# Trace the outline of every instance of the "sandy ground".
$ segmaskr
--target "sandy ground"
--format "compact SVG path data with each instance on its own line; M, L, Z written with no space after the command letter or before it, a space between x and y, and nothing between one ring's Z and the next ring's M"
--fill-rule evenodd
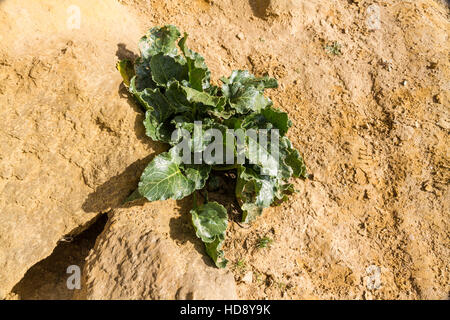
M103 102L94 95L114 87L105 84L117 57L136 53L136 40L151 26L171 23L190 34L189 46L205 56L215 82L235 69L248 69L259 75L266 73L279 79L280 88L268 92L276 106L288 112L293 124L288 136L302 153L312 176L311 180L295 182L298 193L282 206L268 209L251 227L245 228L235 223L230 224L225 251L238 283L239 298L247 299L447 299L450 292L449 253L449 181L450 177L449 142L450 118L449 11L442 3L429 0L407 1L330 0L325 2L316 0L237 0L95 1L63 1L53 7L48 0L50 15L67 17L66 8L73 3L81 8L82 23L79 32L67 31L65 19L48 20L32 14L39 11L37 1L29 1L22 7L33 17L29 18L13 6L17 1L4 0L0 8L0 25L8 25L8 32L1 32L0 93L13 102L1 110L5 117L22 116L14 94L20 89L32 97L41 94L40 78L55 85L50 89L66 91L66 100L60 101L62 106L83 102L86 110L75 109L67 118L55 120L73 122L73 139L88 149L103 140L76 135L81 118L97 114L96 130L106 139L117 132L126 135L119 147L126 149L127 155L119 159L89 160L97 165L84 169L83 155L71 150L63 150L62 156L74 160L69 167L48 165L47 170L66 172L88 189L94 189L123 169L122 164L142 158L161 147L143 141L142 131L135 135L137 112L132 112L121 122L110 122L108 104L102 104L100 113L91 113ZM20 171L33 170L33 149L15 159L8 150L13 145L4 143L1 151L6 163L26 163ZM7 181L21 177L8 175L7 168L0 166L0 188L5 196L17 197L16 190L9 191ZM26 298L39 296L31 281L20 289L16 287L13 296ZM32 195L32 199L42 205L58 191L50 188ZM80 68L95 52L97 73L89 73ZM83 192L74 189L76 201L67 204L67 211L73 210L85 200ZM47 145L62 137L48 137L44 134L29 136ZM256 248L263 236L273 240L267 248ZM18 124L15 132L0 132L20 136L26 127ZM61 194L61 201L66 201L69 194ZM17 12L16 20L11 19L11 12ZM111 165L115 170L97 168ZM51 118L52 110L43 109ZM56 73L50 71L55 66L60 69ZM99 212L107 208L93 206ZM112 194L116 199L127 195ZM125 96L120 100L129 104Z

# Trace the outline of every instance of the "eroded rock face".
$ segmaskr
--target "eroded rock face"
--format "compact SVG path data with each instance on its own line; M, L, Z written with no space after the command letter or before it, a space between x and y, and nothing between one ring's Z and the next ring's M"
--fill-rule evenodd
M117 209L110 213L109 221L103 232L99 237L94 248L86 260L83 278L82 291L77 298L82 299L237 299L236 288L233 275L228 270L220 270L214 267L205 254L202 243L195 238L194 233L190 226L188 210L189 202L180 201L181 207L174 201L146 203L142 206L137 206Z
M71 29L65 22L76 10L66 10L74 3L70 1L28 2L25 7L22 1L11 0L0 3L0 37L2 44L0 51L0 299L4 297L23 276L30 267L50 255L60 239L67 234L76 234L83 230L99 213L120 202L134 187L145 162L139 161L153 152L139 125L143 116L128 100L120 86L121 79L114 67L119 55L126 54L125 43L130 50L136 48L135 42L142 33L129 13L114 0L94 2L85 0L76 2L81 16L80 29ZM127 26L126 30L115 22L120 19ZM105 28L103 22L111 26Z

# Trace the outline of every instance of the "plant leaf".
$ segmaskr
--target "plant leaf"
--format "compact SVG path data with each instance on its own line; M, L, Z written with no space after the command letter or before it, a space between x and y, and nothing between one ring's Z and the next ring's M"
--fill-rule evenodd
M288 114L270 106L269 106L264 109L261 110L261 114L267 122L270 122L274 127L275 128L279 130L280 136L284 136L292 125L292 123L289 119Z
M218 268L225 268L227 265L228 261L224 256L224 251L221 249L224 241L224 236L216 236L213 242L207 243L206 241L205 246L205 248L207 253L213 260Z
M159 89L146 89L140 92L136 91L133 79L130 88L141 105L146 109L146 114L144 122L144 125L146 129L146 134L155 141L160 141L169 142L170 140L172 131L166 120L174 114L174 110L164 95Z
M194 180L189 179L194 177L193 173L189 171L189 178L184 172L184 167L171 148L171 151L162 153L154 158L143 172L138 188L141 195L145 197L150 201L170 199L181 199L191 194L197 187L201 187L201 181L207 180L207 175L206 171L202 171L197 175L196 175ZM200 178L198 176L205 175Z
M194 183L194 188L197 190L202 189L205 185L208 178L211 170L211 166L203 164L201 165L189 164L185 164L184 166L183 164L184 172L185 174L188 179Z
M138 45L141 53L141 56L145 59L149 59L153 56L159 53L170 56L174 56L177 55L178 51L176 46L176 42L181 35L179 31L175 26L171 25L167 25L162 27L154 27L149 30L146 35L141 38Z
M270 105L272 105L272 101L268 98L264 96L264 89L269 88L274 88L278 86L277 81L274 79L266 77L258 78L247 71L239 70L234 70L229 78L220 78L223 83L222 92L229 100L231 107L241 114L245 114L251 112L258 112Z
M242 222L249 223L262 213L262 209L270 206L274 200L276 191L277 179L272 177L260 175L250 168L242 166L240 166L238 170L238 174L236 188L236 196L243 212Z
M123 82L126 87L129 87L131 79L135 76L135 72L133 63L129 60L128 59L124 59L124 60L119 61L116 66L117 70L119 71L123 79Z
M304 179L308 177L306 166L303 159L298 151L294 148L293 148L292 144L288 138L284 137L280 140L280 152L282 159L283 163L290 167L292 170L292 176L296 177L300 177Z
M267 88L277 88L278 86L276 79L270 78L266 76L264 77L256 77L252 74L246 70L234 70L229 78L222 78L221 81L228 85L236 84L238 83L246 87L251 86L255 87L258 91L262 91Z
M153 80L151 76L150 69L149 60L144 60L141 56L135 60L134 68L135 70L135 76L134 81L132 80L134 84L134 91L141 91L147 88L155 89L157 86ZM131 83L130 85L130 92L131 90Z
M165 87L169 86L170 82L174 80L182 81L187 79L187 65L183 64L178 60L173 57L160 53L153 56L150 61L150 66L152 74L152 78L154 82L161 86Z
M189 82L192 88L201 91L210 87L210 72L207 66L203 57L199 54L187 48L186 45L188 34L184 32L184 36L178 43L187 61L188 68Z
M169 84L168 88L165 93L166 97L177 114L189 112L192 112L193 107L193 103L188 100L186 96L186 93L183 88L178 81L174 81Z
M227 262L221 249L221 246L224 240L226 230L228 223L228 219L226 210L223 206L216 202L209 202L191 210L192 222L196 232L197 237L201 239L205 244L206 250L208 254L214 261L217 267L223 268L226 266Z

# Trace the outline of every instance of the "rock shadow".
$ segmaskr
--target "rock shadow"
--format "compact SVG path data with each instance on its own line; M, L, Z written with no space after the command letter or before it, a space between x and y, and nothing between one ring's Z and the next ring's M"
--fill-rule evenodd
M111 178L107 181L95 189L97 190L90 194L82 205L82 209L86 212L104 212L113 208L116 208L122 205L124 201L137 187L139 179L144 169L154 156L152 154L144 158L136 161L130 165L120 174Z
M157 144L161 145L160 143L154 142L145 134L145 128L143 124L145 117L145 111L136 101L134 97L128 90L122 82L119 86L118 93L121 98L127 99L130 106L137 114L134 125L134 128L136 136L142 143L154 145ZM135 53L128 49L127 49L125 44L119 43L117 48L116 55L119 60L128 59L134 61L138 57Z
M169 236L176 242L184 243L189 242L193 244L195 249L202 257L203 262L207 265L216 268L213 262L206 252L205 247L203 243L200 239L196 237L196 233L191 221L191 216L190 211L193 206L193 196L188 197L177 201L178 206L180 215L178 217L170 219L169 225L170 229L170 233Z
M121 60L128 59L132 61L133 61L139 56L132 51L126 48L126 44L122 43L119 43L117 44L118 48L116 52L116 56Z
M97 238L102 232L107 221L107 214L102 215L85 230L70 240L60 241L53 251L51 255L32 266L26 273L20 282L16 284L12 291L20 300L63 300L72 299L76 290L72 290L68 289L66 282L70 274L67 273L67 268L72 265L78 266L82 271L84 266L86 257L94 246Z
M270 4L270 0L249 0L249 3L253 12L254 16L255 16L262 19L266 19L267 17L267 10Z

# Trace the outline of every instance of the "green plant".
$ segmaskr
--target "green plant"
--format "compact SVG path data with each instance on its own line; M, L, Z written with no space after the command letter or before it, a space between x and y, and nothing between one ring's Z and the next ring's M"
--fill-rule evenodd
M196 199L196 190L203 190L212 170L233 171L236 181L235 195L242 211L242 222L249 223L260 215L265 207L281 203L295 190L289 181L291 177L307 178L306 168L300 155L285 135L292 124L287 114L273 107L272 101L263 95L265 89L278 87L277 80L267 77L256 77L247 71L236 70L227 78L221 78L222 86L213 85L210 80L210 72L203 57L186 47L187 33L182 37L176 26L153 27L139 42L140 56L135 61L123 60L118 62L117 67L129 92L134 96L145 113L144 125L148 136L155 141L160 141L169 145L169 150L158 155L150 162L142 174L137 190L129 196L128 201L144 197L151 201L183 198L194 193L194 207L191 211L193 225L197 236L205 243L206 251L218 267L225 267L227 263L222 247L228 222L227 210L220 203L207 201L199 206ZM218 138L227 155L231 154L232 163L224 165L224 161L200 162L196 161L198 155L209 151L216 157L218 150L208 149ZM232 132L254 131L259 133L268 130L270 144L279 146L276 154L266 145L248 135L231 135L232 139L228 140ZM221 138L198 134L213 129L223 134ZM242 138L246 144L244 149L240 149L233 143ZM275 164L278 169L264 173L267 163ZM183 152L182 160L179 145L185 141ZM186 153L194 162L184 161ZM247 146L252 143L257 146L257 151ZM277 143L272 142L271 137L278 137ZM249 161L255 158L259 161Z
M264 248L270 247L273 242L274 241L270 238L268 237L264 237L260 239L257 244L257 248L261 249Z
M242 258L238 260L235 264L235 269L236 269L243 273L244 272L246 271L247 267L246 261Z
M335 42L329 44L325 46L325 50L326 50L328 54L339 55L343 54L342 53L341 50L341 46L337 41L333 41Z

